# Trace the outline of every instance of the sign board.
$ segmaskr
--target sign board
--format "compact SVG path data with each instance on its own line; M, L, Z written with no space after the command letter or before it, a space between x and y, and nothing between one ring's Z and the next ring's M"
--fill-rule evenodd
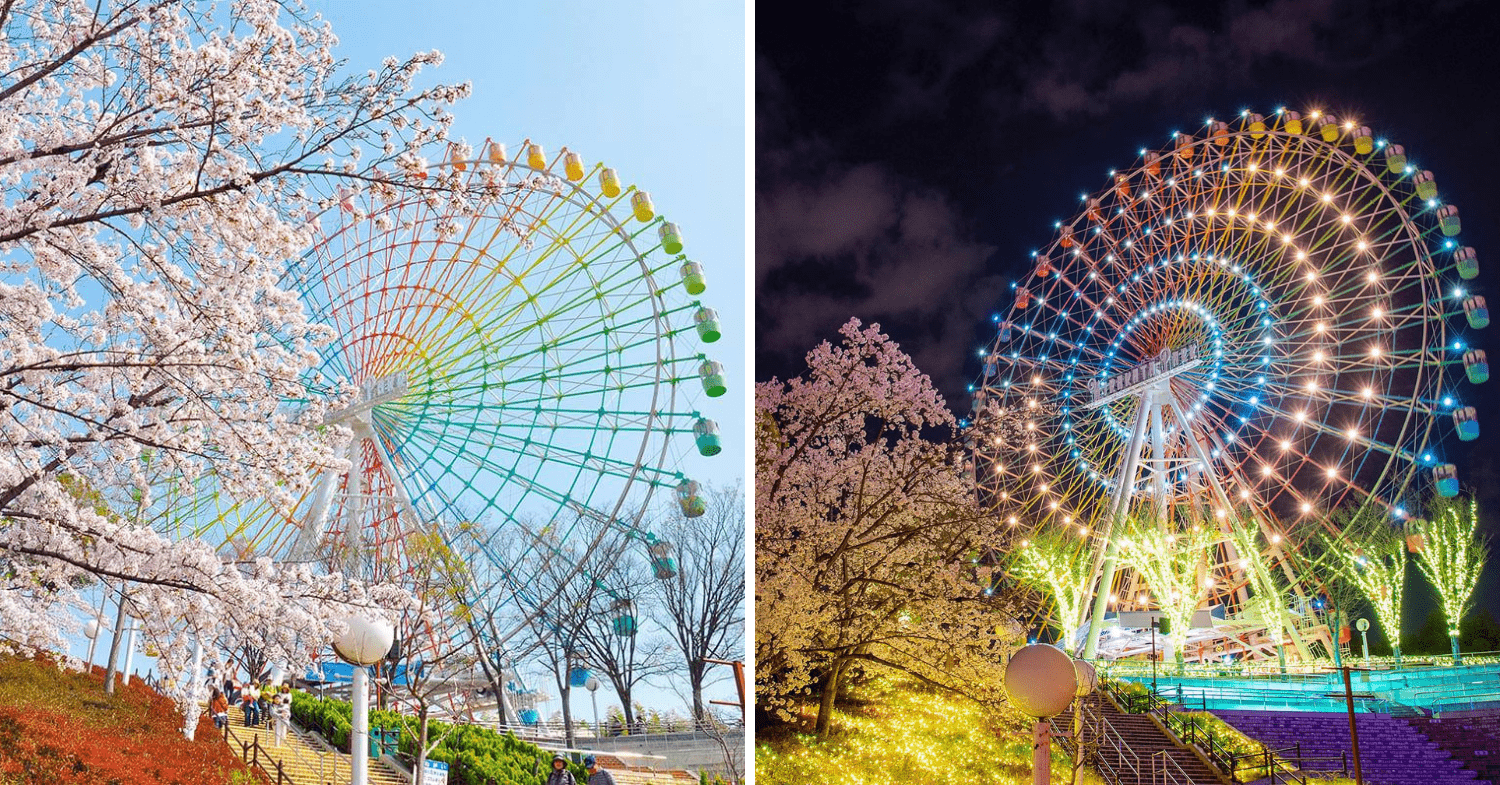
M1138 629L1143 630L1151 628L1154 621L1161 618L1163 614L1159 611L1123 611L1118 614L1119 626L1124 629ZM1197 610L1194 614L1191 625L1192 628L1209 628L1214 626L1216 620L1223 620L1223 606L1215 606L1214 608Z
M429 760L425 761L423 781L425 785L447 785L449 765L444 762Z

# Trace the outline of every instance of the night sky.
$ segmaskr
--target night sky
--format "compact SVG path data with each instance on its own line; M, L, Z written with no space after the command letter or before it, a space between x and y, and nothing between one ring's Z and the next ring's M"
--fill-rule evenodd
M756 380L795 375L804 369L803 355L851 316L879 323L933 379L956 412L967 412L966 385L980 373L974 350L994 337L991 315L1009 306L1008 283L1029 268L1030 252L1051 239L1053 222L1079 212L1079 194L1104 188L1110 168L1132 166L1139 149L1165 146L1173 130L1199 133L1205 116L1228 118L1246 109L1269 115L1279 106L1357 117L1380 137L1402 144L1415 162L1435 173L1442 198L1461 207L1464 243L1478 249L1482 275L1469 286L1500 308L1500 198L1500 6L1490 2L1347 2L1332 0L1176 4L1096 0L1050 3L867 0L859 3L762 2L756 6ZM1499 377L1480 387L1462 385L1483 426L1479 441L1445 445L1465 484L1477 490L1491 536L1500 532ZM1492 563L1481 590L1484 605L1500 612L1500 565ZM1468 337L1500 362L1500 324ZM1408 632L1426 616L1426 604L1407 613Z

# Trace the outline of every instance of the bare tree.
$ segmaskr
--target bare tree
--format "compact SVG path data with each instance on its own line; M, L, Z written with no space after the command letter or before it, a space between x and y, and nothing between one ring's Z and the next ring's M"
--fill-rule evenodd
M707 659L742 659L744 651L745 577L745 498L741 486L712 490L706 516L689 520L669 512L668 523L660 527L673 547L652 553L660 600L654 606L675 647L684 660L691 692L692 717L705 724L711 719L702 695L708 672Z
M527 559L531 563L535 595L552 599L527 617L523 639L518 642L518 650L533 652L552 674L561 701L567 746L573 746L575 739L570 700L572 670L585 666L587 659L583 646L587 628L597 612L601 596L608 597L611 591L597 573L616 559L621 549L618 542L583 551L557 538L554 527L543 527L531 533Z
M641 620L657 614L642 613L642 605L652 603L657 599L658 589L641 547L625 547L623 541L611 554L602 554L593 561L592 577L608 589L596 595L588 623L582 627L579 642L587 662L596 667L609 679L621 702L627 727L635 727L639 721L631 696L636 685L654 676L670 672L669 642L642 630Z

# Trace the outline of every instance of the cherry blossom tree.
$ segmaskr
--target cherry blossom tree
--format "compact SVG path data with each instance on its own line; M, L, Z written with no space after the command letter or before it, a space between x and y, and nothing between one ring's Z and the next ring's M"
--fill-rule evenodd
M128 582L132 598L150 609L144 627L171 672L182 672L191 640L226 636L294 667L309 660L350 611L382 614L407 602L405 593L260 560L227 563L202 541L169 538L147 526L133 510L154 508L159 485L146 476L146 454L183 489L208 476L233 498L262 498L287 511L325 467L337 465L346 430L318 427L348 380L323 380L325 395L309 395L302 377L330 330L309 323L295 296L282 286L288 267L312 242L324 211L338 211L356 191L394 200L406 189L468 205L495 195L455 189L457 174L428 173L426 156L448 144L448 104L466 95L467 86L412 87L419 70L442 59L429 52L348 77L332 52L337 39L328 25L293 0L238 0L213 4L153 0L0 2L0 346L0 648L56 647L73 625L67 609L92 580Z
M851 320L841 328L841 344L823 343L807 355L808 374L785 382L776 379L756 385L756 618L757 704L788 720L801 693L819 696L817 730L827 733L842 679L859 668L897 669L936 686L975 694L999 684L1000 642L1013 642L1017 629L999 597L986 594L992 568L969 557L971 551L1002 538L995 519L980 508L962 475L963 449L954 437L955 421L932 384L878 327Z

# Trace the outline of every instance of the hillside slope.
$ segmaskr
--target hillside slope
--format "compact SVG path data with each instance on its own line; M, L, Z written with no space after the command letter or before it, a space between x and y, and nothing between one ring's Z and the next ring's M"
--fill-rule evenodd
M65 672L49 660L0 657L0 785L240 785L258 781L244 764L234 757L205 716L200 722L194 742L187 741L180 732L182 717L171 702L137 680L107 696L103 691L103 672L96 667L92 673Z

